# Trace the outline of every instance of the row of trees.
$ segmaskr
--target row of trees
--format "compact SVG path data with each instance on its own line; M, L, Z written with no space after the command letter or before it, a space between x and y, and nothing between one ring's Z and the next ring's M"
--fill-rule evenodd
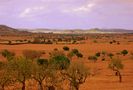
M36 51L28 50L23 51L23 56L19 57L15 57L15 54L7 50L3 50L5 51L2 51L2 55L6 58L7 58L7 62L0 62L0 84L1 88L0 90L4 90L6 86L14 85L17 83L21 84L22 85L21 89L24 90L26 90L26 82L30 81L31 80L35 80L38 84L38 90L45 90L43 89L49 90L53 90L57 89L57 90L61 89L61 90L63 89L62 85L65 81L69 83L71 85L69 85L70 90L79 90L80 83L81 84L83 84L90 73L89 69L82 63L78 62L71 62L63 52L57 51L52 52L49 59L41 59L40 57L40 53Z

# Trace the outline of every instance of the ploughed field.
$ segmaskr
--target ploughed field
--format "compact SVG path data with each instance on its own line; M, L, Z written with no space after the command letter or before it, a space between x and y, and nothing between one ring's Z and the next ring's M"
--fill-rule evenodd
M0 46L0 50L7 49L7 50L15 52L17 56L18 56L22 55L22 51L25 50L32 50L43 51L47 54L43 54L42 57L47 58L49 57L49 52L53 51L56 48L61 51L63 51L63 47L66 46L67 46L71 49L77 49L83 54L83 58L81 58L73 57L72 60L76 62L77 58L78 59L90 68L94 75L89 76L84 84L81 84L80 89L81 90L133 90L133 55L130 53L133 53L133 44L132 39L133 41L133 34L129 39L127 35L125 40L123 37L125 35L122 35L122 37L118 38L109 39L107 38L98 39L90 38L86 40L84 44L29 44L11 45L5 45L1 44ZM123 82L119 83L119 78L116 76L115 76L113 71L108 68L108 63L110 62L110 58L108 57L105 58L105 61L102 61L101 58L97 58L99 59L95 62L93 62L89 60L88 59L89 56L93 55L98 52L103 52L101 51L105 51L109 53L113 53L116 57L119 57L124 65L124 69L122 71L121 69L122 75L122 81ZM115 55L118 53L122 51L123 50L128 50L129 53L125 56L121 55ZM119 41L119 44L115 43L111 44L110 41L114 40L114 39ZM0 56L0 60L4 60L6 59L2 56ZM67 54L67 52L65 51L63 52ZM8 87L7 90L9 89Z

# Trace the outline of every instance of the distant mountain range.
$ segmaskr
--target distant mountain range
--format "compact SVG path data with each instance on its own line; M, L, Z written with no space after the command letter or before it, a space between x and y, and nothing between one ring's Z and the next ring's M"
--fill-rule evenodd
M69 30L71 29L66 30L62 30L52 29L16 29L9 27L5 25L0 25L0 35L28 35L32 33L49 33L64 34L80 34L95 33L133 33L133 30L118 29L99 29L97 28L85 30L79 29L75 29Z
M71 29L66 30L62 30L52 29L54 30L50 29L39 29L29 30L30 32L35 33L53 33L66 34L81 34L94 33L133 33L133 30L117 29L99 29L95 28L93 29L84 30L80 29L75 29L69 30Z

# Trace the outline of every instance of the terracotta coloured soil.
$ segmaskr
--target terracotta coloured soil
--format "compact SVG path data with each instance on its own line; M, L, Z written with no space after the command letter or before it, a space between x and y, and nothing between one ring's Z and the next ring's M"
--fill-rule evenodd
M42 56L48 58L48 53L54 49L57 48L60 50L64 50L62 48L63 46L67 46L71 48L70 49L76 48L81 52L82 52L84 56L81 60L83 62L89 67L96 72L96 75L88 77L85 83L80 86L80 90L133 90L133 57L131 57L130 53L126 56L121 56L119 57L123 60L124 68L121 72L123 77L122 83L119 83L118 77L114 76L114 72L109 69L108 66L109 61L108 57L106 61L101 61L100 59L95 63L88 60L88 56L92 55L97 52L104 51L111 52L115 54L116 53L121 51L125 49L129 51L129 52L133 52L133 42L130 43L122 41L120 45L114 44L109 44L108 42L100 43L94 43L89 40L87 40L85 44L81 44L59 45L54 44L50 45L42 44L32 44L14 45L0 45L0 50L5 49L7 49L16 52L17 55L21 55L23 50L28 49L36 50L41 51L45 51L46 53L46 54ZM4 60L5 59L1 56L0 55L0 60ZM77 61L77 58L73 58L73 60Z

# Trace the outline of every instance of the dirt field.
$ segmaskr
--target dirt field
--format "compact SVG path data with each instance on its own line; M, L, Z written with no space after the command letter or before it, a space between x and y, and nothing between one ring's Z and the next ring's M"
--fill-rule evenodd
M87 80L84 84L80 86L80 90L133 90L133 58L130 53L133 52L133 42L130 42L130 43L125 40L125 41L121 39L119 45L115 44L109 44L106 39L104 40L102 39L101 41L105 41L103 42L93 43L93 40L87 40L85 44L79 44L61 45L53 44L49 45L43 44L32 44L14 45L0 45L0 50L5 49L9 49L7 50L14 51L17 55L21 55L22 51L26 49L28 49L42 51L42 50L46 52L46 54L42 56L44 57L48 57L48 53L54 49L56 48L63 51L63 46L67 46L71 49L75 48L79 50L84 55L82 59L80 60L83 62L89 67L97 73L95 76L91 76L87 78ZM109 69L108 66L109 61L108 58L104 61L101 61L100 59L95 63L88 60L88 56L95 54L97 52L105 51L108 52L114 53L114 54L119 52L125 49L129 51L129 54L125 56L120 56L120 57L122 60L124 65L124 69L120 72L122 72L123 79L122 83L119 83L118 78L119 77L114 76L114 72ZM0 58L1 60L5 60L4 59L1 55ZM76 60L79 58L75 58L72 60ZM97 40L99 41L101 40Z

